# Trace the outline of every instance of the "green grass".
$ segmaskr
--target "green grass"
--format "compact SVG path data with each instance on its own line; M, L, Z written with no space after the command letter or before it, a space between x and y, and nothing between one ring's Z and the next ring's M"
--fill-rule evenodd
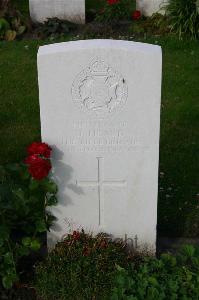
M163 47L163 81L162 104L161 129L160 160L160 171L165 174L160 180L161 193L159 191L159 208L158 212L160 233L172 235L199 236L199 200L197 196L198 190L198 175L199 157L198 153L199 147L199 87L198 83L199 65L199 44L196 42L180 42L176 40L166 40L162 43Z
M199 86L198 82L199 66L199 46L198 42L190 41L179 41L173 38L153 38L147 41L154 43L155 41L163 47L163 79L162 102L161 127L160 162L160 172L164 173L159 182L158 231L160 235L177 236L199 236L199 201L196 196L198 192L199 138ZM39 41L17 41L13 42L0 42L0 100L1 104L0 121L0 163L14 162L24 158L25 152L25 146L35 140L40 140L39 108L37 78L36 59L36 55L39 44L46 43Z
M10 161L17 161L24 156L24 147L31 141L40 139L39 110L37 79L36 62L37 42L32 42L13 42L9 43L3 42L0 43L0 77L1 81L0 90L1 107L0 120L0 140L4 145L0 150L0 162L2 163ZM26 44L30 48L26 49Z

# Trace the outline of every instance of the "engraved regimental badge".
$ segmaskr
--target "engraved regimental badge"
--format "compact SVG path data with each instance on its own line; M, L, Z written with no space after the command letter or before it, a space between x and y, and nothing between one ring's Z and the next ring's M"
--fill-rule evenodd
M90 65L79 74L78 74L73 83L72 88L72 97L75 104L83 111L90 114L94 117L103 119L109 117L119 111L124 105L127 99L128 90L127 85L125 79L102 60L100 59L96 59L90 63Z

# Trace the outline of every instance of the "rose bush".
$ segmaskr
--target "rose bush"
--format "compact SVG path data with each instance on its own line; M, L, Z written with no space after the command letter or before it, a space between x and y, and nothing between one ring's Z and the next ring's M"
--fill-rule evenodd
M130 19L131 17L131 13L135 7L135 1L133 0L107 0L104 8L96 18L96 22L97 21L104 23L117 23L121 21L131 20Z
M51 168L50 155L52 150L46 143L34 143L27 148L27 157L23 163L0 166L0 254L0 275L4 288L9 288L20 279L20 274L18 270L20 261L32 251L38 251L42 244L41 234L45 234L55 218L45 209L50 206L56 205L57 201L56 194L57 190L57 186L51 179L47 177ZM20 268L20 272L24 272L24 268Z
M135 20L139 20L141 17L141 12L139 10L135 10L132 15L132 19Z

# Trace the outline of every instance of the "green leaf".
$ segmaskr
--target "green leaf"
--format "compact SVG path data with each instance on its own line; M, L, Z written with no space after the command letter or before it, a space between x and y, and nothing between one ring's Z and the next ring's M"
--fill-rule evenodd
M118 296L117 295L117 290L116 290L111 297L110 300L119 300Z
M25 247L29 247L31 243L31 238L29 237L24 238L22 239L22 243Z
M190 245L186 245L182 246L182 247L180 252L183 253L181 254L187 257L188 258L189 258L193 257L195 253L195 249L194 246Z
M30 178L30 174L27 168L27 166L23 166L23 167L20 174L21 175L21 179L24 180L26 180Z
M4 262L9 265L12 265L13 263L13 256L11 252L7 252L4 256Z
M13 172L16 172L20 170L20 165L17 163L13 163L11 164L7 164L6 166L6 170Z
M34 241L33 239L30 245L30 248L35 251L39 250L41 246L40 242L39 241L35 239Z
M17 30L19 28L20 24L20 18L16 17L12 18L12 20L11 22L13 29Z
M57 197L53 195L54 196L50 196L47 200L47 204L45 205L49 206L52 206L57 204L58 202L58 201Z
M30 251L27 247L28 246L24 246L20 245L17 250L17 252L20 257L27 256L29 255Z
M58 219L54 216L48 213L47 212L46 217L47 227L49 228L52 224L53 222L57 220Z
M44 220L40 220L36 222L36 228L37 232L41 232L39 233L47 231L47 229L46 224Z
M23 201L24 201L25 197L25 195L24 191L20 188L16 189L18 190L14 190L12 191L15 196L17 196L17 198L18 198Z
M2 283L5 289L9 289L12 288L13 283L13 279L9 276L4 276L2 279Z
M120 272L125 270L125 269L116 264L116 270Z
M199 13L199 0L196 0L196 8L198 15Z
M0 31L5 31L9 29L10 27L10 26L6 19L4 18L0 18Z
M37 180L31 179L29 186L29 189L32 190L36 190L39 186L39 182Z
M25 32L26 28L26 26L19 26L19 27L17 31L17 35L21 35Z
M149 277L148 280L151 285L158 286L158 283L155 277Z
M15 40L17 34L15 30L9 30L11 29L7 30L5 34L5 38L7 41L11 41Z
M128 296L127 295L126 300L137 300L139 298L132 296Z
M50 193L56 193L57 191L57 187L56 183L53 182L48 180L48 179L42 182L42 183L46 191Z

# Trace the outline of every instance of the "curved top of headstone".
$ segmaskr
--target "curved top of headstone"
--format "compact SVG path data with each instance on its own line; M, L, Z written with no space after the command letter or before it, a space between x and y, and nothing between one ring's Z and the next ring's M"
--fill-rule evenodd
M95 39L91 40L82 40L65 42L52 44L39 47L38 56L48 54L59 53L74 50L92 49L107 48L121 49L123 48L127 50L133 50L148 53L152 52L153 53L155 52L160 53L161 51L161 47L157 45L155 45L144 43L130 41L122 40L100 39Z

